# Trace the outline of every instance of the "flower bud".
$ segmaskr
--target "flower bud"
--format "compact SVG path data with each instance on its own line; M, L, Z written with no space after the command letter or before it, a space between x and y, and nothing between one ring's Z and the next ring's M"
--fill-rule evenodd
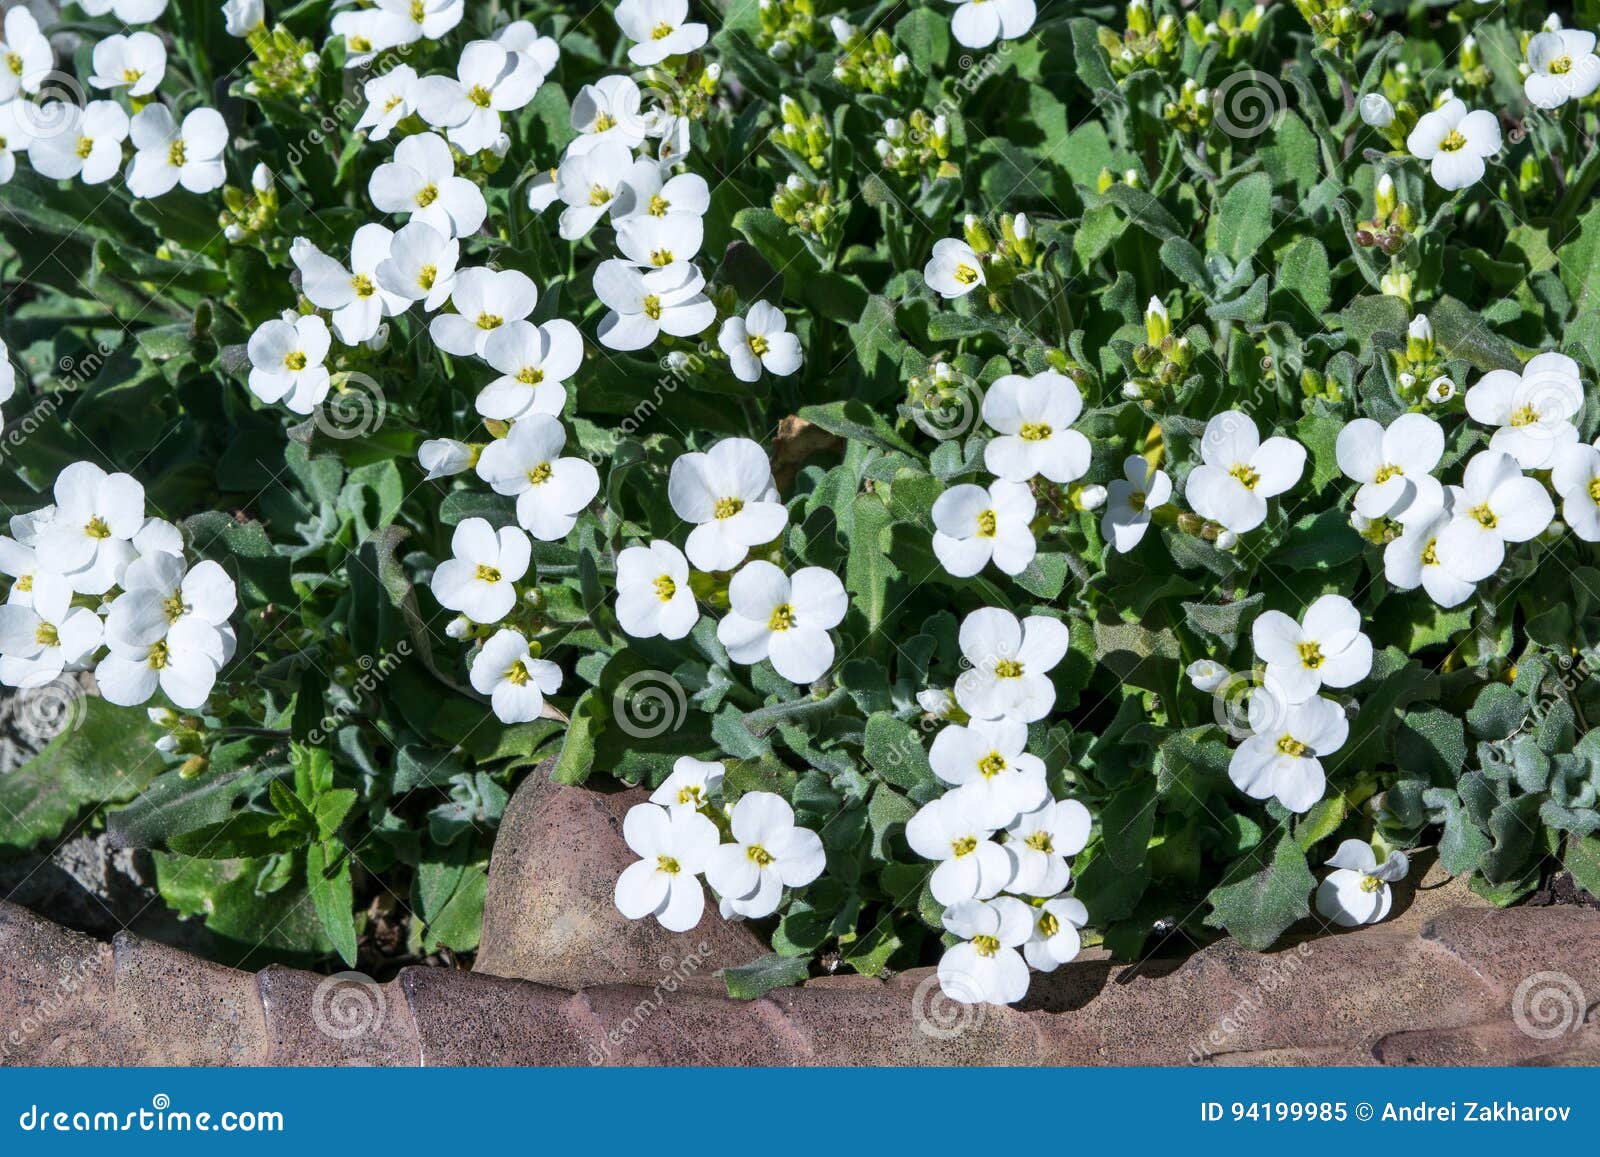
M477 452L468 444L452 439L431 439L422 443L418 451L418 461L427 472L427 481L458 474L470 468L476 463Z
M471 629L471 622L464 616L457 616L446 625L445 633L449 638L459 641L468 639Z
M1159 297L1152 297L1149 301L1145 315L1145 324L1148 343L1153 346L1159 346L1170 333L1170 317L1167 309Z
M1425 362L1431 359L1434 353L1434 335L1430 320L1421 314L1414 316L1408 327L1407 355L1410 361L1417 363Z
M1389 174L1385 173L1380 177L1375 190L1375 200L1377 215L1380 219L1386 219L1392 214L1397 206L1397 197L1393 180Z
M1395 119L1395 110L1390 101L1381 93L1374 92L1362 96L1359 107L1362 121L1373 128L1381 129L1389 127Z
M1430 383L1427 393L1428 400L1434 404L1444 404L1453 399L1456 393L1456 384L1447 376L1438 376Z
M254 168L251 175L251 184L254 190L260 193L265 193L272 189L274 182L273 173L265 163L258 163Z
M968 245L978 254L988 254L994 250L994 238L981 219L972 214L967 214L963 221L963 231Z

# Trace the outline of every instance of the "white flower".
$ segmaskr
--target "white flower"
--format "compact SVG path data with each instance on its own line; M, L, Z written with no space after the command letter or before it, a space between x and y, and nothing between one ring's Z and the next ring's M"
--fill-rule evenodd
M269 320L256 329L249 340L247 348L252 367L248 385L253 393L267 403L282 401L295 413L310 414L327 396L331 379L324 362L331 343L327 325L318 315L299 317L293 324L280 319Z
M703 292L704 277L696 267L689 262L658 269L641 270L624 260L612 259L599 264L593 278L594 293L610 310L599 324L598 335L603 346L625 352L642 349L654 342L661 331L680 338L698 335L715 320L716 307Z
M730 824L733 842L716 847L707 860L706 877L734 913L749 918L762 918L776 910L784 887L803 887L820 876L826 864L822 842L815 832L796 825L793 809L780 795L756 790L743 795L731 811Z
M1578 539L1589 542L1600 542L1600 449L1587 443L1567 447L1556 459L1551 476L1552 485L1563 501L1562 516Z
M160 551L143 556L128 565L120 583L124 591L113 601L105 623L107 638L132 645L160 636L179 623L192 619L219 631L225 629L237 605L235 585L224 569L214 561L205 560L188 569L184 557Z
M1282 611L1268 610L1257 617L1252 626L1252 642L1257 658L1265 663L1267 680L1278 687L1290 702L1301 702L1315 694L1321 687L1348 688L1370 674L1373 650L1370 639L1361 631L1361 615L1348 598L1332 594L1320 597L1307 607L1299 623Z
M1210 693L1215 691L1229 680L1231 674L1228 669L1221 664L1209 659L1200 659L1189 664L1185 672L1192 685L1201 692Z
M167 0L78 0L79 6L87 15L96 16L110 14L125 25L150 23L160 17L166 8Z
M317 307L331 311L333 330L343 344L353 346L369 340L377 333L383 318L403 313L409 305L409 298L381 289L376 271L390 256L394 235L387 227L377 224L367 224L358 229L351 242L350 269L325 254L305 238L296 238L290 249L290 257L300 272L302 293Z
M964 618L959 631L960 651L971 666L956 679L955 692L959 706L975 719L1008 719L1029 723L1044 718L1054 704L1055 694L1049 673L1067 653L1070 641L1068 626L1056 619L1034 614L1021 623L1012 613L998 608L979 608Z
M729 586L730 613L718 624L718 638L734 662L750 666L768 658L779 675L798 685L810 684L822 676L833 663L835 646L828 632L842 621L849 602L838 576L823 567L804 567L788 577L773 563L758 560L748 563L733 576Z
M85 184L100 184L112 178L121 167L123 143L129 132L129 121L125 112L114 101L93 101L80 111L75 105L51 102L38 114L41 122L54 126L54 131L33 141L29 149L29 161L40 175L53 179L81 178Z
M51 570L67 577L76 592L102 595L120 580L124 568L136 556L131 540L144 525L144 489L138 481L126 473L107 474L92 462L82 461L70 465L60 472L54 486L55 507L51 519L39 527L36 549L41 558L48 561Z
M679 806L697 809L709 803L712 796L720 791L725 775L724 765L717 761L706 761L683 755L675 761L672 771L659 787L654 790L649 798L652 803L670 808Z
M490 698L493 711L498 721L508 724L526 723L538 719L543 712L545 696L554 694L560 687L562 676L560 668L548 660L532 658L527 638L515 630L501 629L485 642L471 663L469 678L474 689Z
M418 461L426 472L425 480L431 481L461 473L475 465L477 454L471 445L452 439L431 439L423 442L418 449Z
M434 342L441 350L457 356L484 355L491 335L507 323L525 319L534 309L538 300L538 291L531 279L519 271L475 268L460 271L455 278L450 300L457 312L437 314L430 322L429 332Z
M958 789L952 794L962 812L970 812L976 822L993 830L1011 823L1019 813L1039 808L1048 798L1044 763L1039 757L1026 753L1027 724L1002 720L988 721L974 720L965 725L947 725L935 737L928 754L930 767L940 780Z
M365 82L362 92L368 103L355 127L356 132L366 131L369 140L386 140L399 121L416 111L412 96L419 76L411 66L401 64Z
M0 104L0 186L8 183L15 174L18 154L26 155L34 140L33 127L34 106L23 98Z
M1023 483L1038 475L1058 484L1071 483L1084 475L1090 464L1090 444L1083 434L1070 428L1082 412L1082 396L1070 378L1050 370L1031 377L1009 374L1001 377L987 390L982 403L983 421L999 434L985 446L985 467L1000 478Z
M81 662L102 643L102 622L92 610L71 607L73 592L68 581L56 575L39 575L33 585L29 603L9 602L0 608L0 682L12 687L31 688L51 683L69 666Z
M999 570L1010 575L1021 574L1033 560L1037 547L1030 525L1036 512L1036 501L1025 483L997 480L987 488L964 483L947 489L934 503L931 511L935 529L932 540L933 551L946 571L955 578L977 575L991 559Z
M1446 492L1444 504L1429 517L1413 521L1404 528L1400 536L1385 546L1384 555L1385 577L1396 589L1411 590L1420 585L1437 604L1446 608L1459 605L1474 592L1474 584L1456 574L1451 565L1452 560L1439 538L1453 520L1454 503L1458 500L1458 489L1453 487Z
M1360 99L1359 108L1362 121L1369 126L1380 129L1387 128L1395 120L1395 111L1390 101L1381 93L1364 94Z
M705 870L720 841L717 828L709 819L690 808L664 808L650 802L632 807L624 818L623 833L628 846L642 858L621 873L615 886L614 901L619 911L630 920L652 915L669 931L682 932L696 927L704 911L705 896L697 875Z
M1202 464L1191 471L1186 484L1186 497L1196 513L1239 535L1259 527L1268 513L1266 500L1293 487L1303 472L1306 456L1305 448L1291 438L1276 436L1261 442L1254 421L1239 411L1225 411L1209 420L1201 444Z
M949 905L972 899L989 899L1008 887L1016 865L1010 852L990 838L997 826L978 822L978 818L954 792L935 799L920 808L906 824L905 835L909 846L918 855L937 864L929 880L930 892L939 903Z
M934 246L931 257L923 272L925 282L947 300L964 296L985 282L981 261L971 246L962 240L947 238L939 240Z
M1430 473L1438 464L1444 449L1444 432L1437 422L1423 414L1407 413L1396 418L1387 429L1372 419L1358 418L1345 425L1336 439L1336 461L1346 477L1361 484L1353 502L1357 513L1367 519L1394 517L1404 523L1437 509L1442 502L1442 486Z
M406 137L396 148L394 161L378 166L369 183L369 194L376 208L385 213L411 213L411 221L423 221L449 237L465 237L477 232L485 220L487 208L483 194L471 180L456 176L453 155L446 141L433 132Z
M645 137L645 119L640 115L641 95L639 87L631 78L623 75L607 75L593 84L583 86L573 100L570 119L571 127L582 135L567 146L569 155L590 150L605 141L617 141L631 149L640 145Z
M447 129L448 140L469 154L491 148L502 131L501 113L524 108L542 82L544 76L532 60L493 41L477 40L464 46L455 77L427 76L417 81L412 98L419 115L431 126Z
M431 585L434 595L443 607L461 612L474 622L484 624L497 623L509 613L516 601L515 585L528 571L532 545L525 533L510 526L496 532L484 518L468 518L458 524L452 538L452 558L441 563L435 571Z
M1485 159L1499 151L1502 144L1500 124L1494 113L1482 110L1470 111L1462 101L1452 97L1437 109L1423 115L1407 137L1407 146L1412 155L1431 162L1431 172L1436 183L1446 190L1456 190L1468 187L1481 179L1485 172Z
M459 240L447 236L425 221L413 220L393 234L388 246L387 256L380 260L375 271L376 282L382 291L406 302L421 301L428 312L436 311L448 300L454 288L460 247ZM403 305L394 312L403 312Z
M264 26L265 20L265 12L262 0L224 0L221 6L226 34L243 39Z
M960 44L969 48L984 48L994 43L996 39L1016 39L1025 35L1033 26L1036 16L1035 0L948 0L958 6L952 18L952 33Z
M547 76L554 71L560 56L559 45L552 37L539 35L534 24L527 20L516 20L503 27L494 37L495 41L511 51L519 53L530 59L543 75Z
M1429 402L1436 405L1442 405L1453 399L1456 393L1455 383L1447 376L1441 375L1433 379L1429 384L1426 395Z
M380 7L345 10L334 15L330 23L332 35L345 37L347 51L345 68L364 68L381 53L413 42L417 39L415 26L403 15L389 12Z
M1030 972L1018 948L1027 942L1036 926L1031 906L1010 896L991 901L967 900L950 907L943 915L944 927L963 941L946 950L937 968L943 994L960 1003L1012 1004L1026 996Z
M634 638L662 637L673 640L684 638L699 620L699 608L690 584L689 564L680 550L671 543L657 540L647 545L625 548L617 557L617 618L624 632Z
M1091 818L1086 808L1076 800L1053 801L1047 799L1042 805L1017 817L1007 828L1006 848L1014 857L1017 866L1008 890L1022 894L1041 897L1054 896L1063 890L1071 879L1066 857L1075 855L1087 845L1091 826Z
M1561 449L1577 440L1577 431L1572 420L1583 407L1583 393L1579 368L1573 359L1557 352L1546 352L1531 358L1520 374L1504 370L1491 371L1466 391L1465 403L1468 414L1477 422L1496 427L1489 448L1509 454L1526 470L1549 469Z
M646 159L641 159L633 163L625 179L624 188L613 214L618 219L644 214L660 217L683 214L699 218L708 212L710 204L710 190L704 178L695 173L684 173L664 179L665 165Z
M560 422L548 414L532 414L513 423L505 436L490 443L481 451L476 466L477 473L498 494L517 497L517 517L520 525L539 541L560 541L571 531L578 517L599 491L599 474L593 465L584 458L558 456L565 445L566 433Z
M560 318L538 325L525 321L514 321L492 332L484 348L484 359L502 375L477 394L476 408L483 417L500 420L515 420L534 414L560 415L567 397L563 382L577 370L583 359L583 341L575 325Z
M465 0L376 0L377 7L394 18L405 21L409 26L404 44L420 39L440 39L456 28L465 13Z
M750 306L745 317L731 316L722 323L718 336L718 345L729 358L730 366L736 378L747 383L758 381L764 369L778 376L789 376L800 368L802 359L800 343L796 335L787 332L787 320L782 311L764 301L757 301Z
M199 108L186 115L180 127L164 105L152 104L137 113L131 123L131 139L136 151L126 175L128 190L136 197L147 198L162 196L180 184L188 191L203 194L221 187L227 178L221 155L228 144L228 131L221 115L213 109Z
M1595 54L1596 35L1592 32L1576 30L1540 31L1527 43L1526 56L1529 73L1524 82L1525 94L1530 103L1539 108L1548 110L1558 108L1569 100L1577 100L1588 96L1600 88L1600 57Z
M1109 483L1106 509L1101 521L1101 536L1121 554L1134 550L1151 525L1153 511L1169 502L1172 494L1172 482L1168 475L1139 455L1131 455L1124 460L1124 478Z
M766 454L757 443L741 437L721 440L708 451L683 454L674 462L669 476L668 495L674 512L683 520L696 525L687 538L685 550L690 562L703 571L728 571L744 560L750 548L775 540L788 524L787 510L780 504Z
M1477 453L1466 465L1461 489L1454 499L1452 520L1439 536L1438 550L1456 576L1474 584L1494 573L1502 565L1506 544L1528 541L1544 531L1554 516L1554 506L1543 484L1524 475L1511 455L1493 449Z
M626 178L634 163L632 152L619 141L604 141L587 152L565 157L557 171L555 193L567 206L559 220L559 235L565 240L574 240L586 236L624 193Z
M165 630L165 622L149 625L149 634L143 637L108 637L109 654L99 662L95 670L96 683L105 699L120 706L135 706L148 701L158 688L179 708L194 710L205 704L230 648L226 636L216 628L192 616Z
M1346 839L1325 864L1336 869L1325 878L1316 892L1316 908L1322 916L1345 928L1379 922L1388 915L1393 900L1390 884L1404 878L1410 869L1407 857L1399 851L1392 851L1382 866L1378 865L1372 846L1360 839Z
M686 23L688 12L688 0L622 0L615 10L615 19L624 35L636 42L628 51L630 62L642 67L656 64L670 57L687 54L703 46L707 42L708 30L704 23Z
M89 79L90 86L100 89L125 88L129 97L143 97L155 92L164 77L167 63L166 51L161 38L152 33L140 31L125 35L120 34L109 36L95 45L92 54L93 72Z
M631 264L648 268L662 268L692 260L700 251L704 234L702 218L695 214L679 212L658 216L647 213L633 215L616 222L616 240L621 253Z
M1024 948L1024 957L1029 966L1040 972L1050 972L1075 958L1080 950L1081 942L1078 930L1088 922L1087 909L1081 901L1067 897L1054 897L1034 910L1035 923L1033 932Z
M52 573L41 565L38 555L33 547L22 543L11 537L0 536L0 573L13 579L5 602L25 606L31 605L33 588L39 577Z
M1271 683L1255 689L1249 696L1248 717L1253 732L1232 755L1228 775L1235 785L1253 799L1275 798L1287 809L1298 814L1308 811L1324 794L1326 779L1319 757L1330 755L1342 747L1348 736L1348 719L1337 702L1317 696L1298 704L1289 704Z
M36 94L54 69L55 55L48 38L43 35L34 16L26 7L19 5L10 8L4 13L3 37L0 41L0 59L6 66L0 68L0 103L9 102L21 94Z

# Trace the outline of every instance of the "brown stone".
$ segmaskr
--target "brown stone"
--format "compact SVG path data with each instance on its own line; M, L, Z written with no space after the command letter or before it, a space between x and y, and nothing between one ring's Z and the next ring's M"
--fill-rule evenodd
M721 988L714 970L748 963L768 951L743 924L722 921L710 896L700 925L687 934L670 933L652 919L630 921L618 912L612 899L617 876L636 859L621 837L625 811L648 798L642 788L606 794L551 783L546 765L530 775L516 792L503 817L492 857L477 971L572 989L607 983L636 983L650 987L670 977L686 987Z
M284 1066L418 1066L422 1051L408 1003L398 981L380 985L359 974L347 973L329 977L272 965L257 974L260 999L270 1039L269 1065Z
M267 1024L253 975L209 962L185 952L124 933L114 939L114 996L108 1019L137 1043L141 1065L260 1065L268 1063L271 1052Z

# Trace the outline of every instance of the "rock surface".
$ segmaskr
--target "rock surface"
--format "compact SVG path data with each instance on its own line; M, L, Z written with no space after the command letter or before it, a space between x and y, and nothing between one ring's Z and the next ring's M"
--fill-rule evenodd
M126 933L107 945L0 901L0 1064L416 1065L1055 1064L1600 1064L1600 910L1572 906L1494 910L1432 870L1400 897L1389 923L1303 940L1262 955L1221 940L1182 960L1120 965L1092 952L1035 982L1022 1008L962 1006L943 998L931 969L911 971L883 981L835 976L744 1004L722 997L712 971L759 955L760 946L744 927L708 917L692 935L671 937L651 922L623 922L610 905L611 882L629 858L620 838L620 817L642 793L604 795L556 786L534 776L513 801L494 857L478 973L412 966L384 985L353 973L329 977L275 967L254 974L222 967Z

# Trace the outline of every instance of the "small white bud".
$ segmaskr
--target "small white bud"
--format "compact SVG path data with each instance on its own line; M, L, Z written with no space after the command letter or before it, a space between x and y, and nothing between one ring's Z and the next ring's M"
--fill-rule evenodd
M459 641L468 637L471 630L470 621L464 616L457 616L446 625L445 632L447 637Z
M1368 93L1361 98L1359 107L1361 119L1369 126L1380 129L1385 128L1394 123L1395 111L1390 101L1381 93Z
M461 473L473 465L476 455L469 445L453 439L431 439L422 443L418 451L418 461L427 472L427 481Z
M1439 376L1430 383L1427 394L1429 401L1435 404L1443 404L1453 399L1456 393L1456 384L1447 376Z
M1108 496L1107 488L1098 484L1091 484L1083 487L1080 491L1078 497L1078 502L1082 509L1088 511L1093 511L1102 507L1106 501Z

